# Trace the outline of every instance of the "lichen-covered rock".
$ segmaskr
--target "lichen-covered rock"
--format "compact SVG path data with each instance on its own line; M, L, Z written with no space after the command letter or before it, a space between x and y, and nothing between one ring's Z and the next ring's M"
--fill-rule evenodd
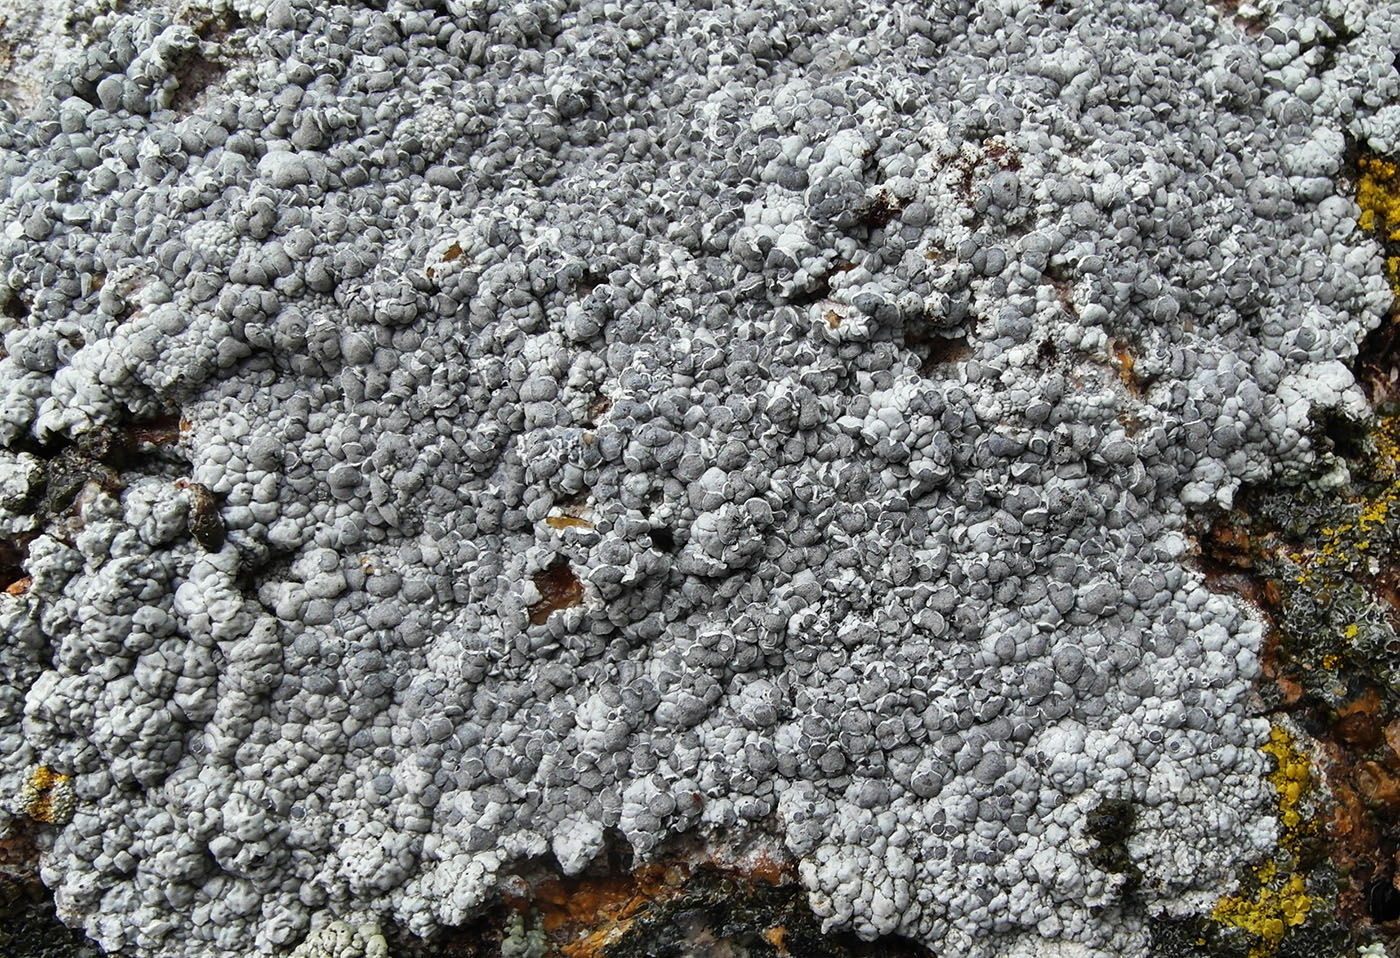
M387 943L377 927L372 924L353 926L344 921L334 920L312 932L290 953L290 958L388 958L389 952Z
M23 639L0 657L19 694L0 696L5 795L32 764L68 777L76 802L43 862L61 912L111 951L151 956L270 953L373 919L425 935L474 915L516 864L554 852L568 871L583 869L614 829L643 857L679 833L769 831L786 844L825 928L906 936L959 955L1145 955L1151 919L1202 915L1231 890L1238 864L1269 856L1280 838L1263 721L1251 704L1262 628L1241 603L1208 589L1185 531L1250 483L1318 466L1317 424L1366 410L1346 363L1391 302L1382 252L1338 178L1348 138L1386 149L1400 80L1393 65L1400 6L1281 2L1249 30L1205 2L861 4L391 1L373 6L236 0L175 23L158 11L74 16L82 36L30 114L1 121L0 443L68 465L24 557L29 590L0 609ZM104 437L180 416L191 425L156 455L113 458ZM199 97L179 94L234 47L245 58Z

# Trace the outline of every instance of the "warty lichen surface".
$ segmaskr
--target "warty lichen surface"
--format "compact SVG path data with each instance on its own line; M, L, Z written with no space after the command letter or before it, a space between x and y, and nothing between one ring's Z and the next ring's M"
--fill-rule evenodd
M773 829L799 862L813 908L835 929L904 934L961 955L1146 953L1145 916L1203 914L1277 839L1264 721L1250 711L1261 628L1235 600L1211 593L1190 563L1187 521L1279 470L1308 468L1316 415L1365 413L1346 363L1391 301L1382 256L1340 179L1349 139L1382 151L1399 140L1400 6L1366 2L1269 3L1257 30L1188 0L918 4L401 0L378 4L232 0L220 12L228 37L139 12L92 19L85 51L63 60L33 112L0 122L4 356L0 361L0 528L32 526L38 456L164 416L189 422L176 444L83 487L27 544L28 591L2 597L0 732L5 795L36 765L69 777L76 800L43 860L61 912L112 952L148 956L233 955L392 920L422 934L469 918L517 862L551 853L568 873L584 868L615 829L643 855L684 830ZM1104 801L1133 809L1125 856L1099 854L1086 822ZM220 60L228 72L199 97L187 86Z

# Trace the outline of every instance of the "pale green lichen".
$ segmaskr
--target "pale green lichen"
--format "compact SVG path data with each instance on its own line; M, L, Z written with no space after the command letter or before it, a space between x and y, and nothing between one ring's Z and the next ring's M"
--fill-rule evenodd
M342 920L334 920L309 934L291 953L290 958L389 958L389 951L387 942L377 925L365 924L354 926Z

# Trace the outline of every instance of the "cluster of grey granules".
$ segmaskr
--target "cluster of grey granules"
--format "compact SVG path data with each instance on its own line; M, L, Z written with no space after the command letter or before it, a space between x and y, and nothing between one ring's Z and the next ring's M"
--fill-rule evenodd
M1203 913L1278 839L1263 720L1250 702L1262 626L1193 570L1189 529L1246 484L1315 465L1320 415L1366 414L1346 364L1391 302L1379 246L1361 232L1344 177L1348 146L1400 147L1400 7L1365 2L1271 3L1248 24L1228 9L1185 0L936 2L391 0L386 4L235 0L206 12L73 14L86 38L56 64L41 100L0 121L0 502L0 522L31 582L1 598L0 784L13 826L43 773L51 778L43 871L63 915L113 952L150 957L289 950L320 928L395 923L421 935L473 917L514 867L545 856L575 874L613 840L645 856L686 831L716 840L769 832L796 858L813 907L831 929L903 934L959 955L1143 955L1148 915ZM1109 801L1132 823L1118 854L1106 854L1088 822Z

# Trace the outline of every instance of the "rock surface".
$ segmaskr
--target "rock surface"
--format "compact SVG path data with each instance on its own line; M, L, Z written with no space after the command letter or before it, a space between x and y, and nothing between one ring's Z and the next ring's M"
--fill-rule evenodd
M1258 614L1208 585L1186 533L1232 505L1240 488L1326 467L1326 422L1369 414L1349 364L1391 303L1384 253L1345 182L1349 143L1384 153L1400 142L1400 8L1387 3L1279 3L1258 16L1193 2L865 4L395 1L362 6L223 0L214 5L115 13L95 4L41 9L65 24L51 74L0 123L0 514L12 587L0 599L1 829L49 817L42 867L62 915L111 952L163 957L366 947L389 924L425 937L478 916L519 869L547 855L573 875L619 837L644 860L678 835L773 837L791 857L823 930L904 937L965 956L1148 954L1156 925L1210 914L1237 889L1240 863L1269 861L1290 838L1277 779L1283 751L1254 697L1264 630Z

